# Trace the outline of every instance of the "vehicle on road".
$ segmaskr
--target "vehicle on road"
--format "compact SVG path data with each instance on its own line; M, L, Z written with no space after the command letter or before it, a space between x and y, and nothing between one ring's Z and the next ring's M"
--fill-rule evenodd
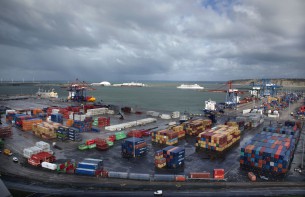
M18 162L18 158L17 157L13 157L13 161L16 162Z
M11 150L7 149L4 149L3 153L6 155L10 156L14 153L12 153Z
M158 190L154 192L154 196L162 196L163 194L162 190Z

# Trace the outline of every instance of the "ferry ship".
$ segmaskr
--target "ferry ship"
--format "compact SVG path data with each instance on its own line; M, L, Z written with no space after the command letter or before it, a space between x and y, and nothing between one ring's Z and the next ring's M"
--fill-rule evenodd
M204 89L204 87L202 87L197 84L190 85L184 84L181 85L176 88L183 89L198 89L196 90L200 89Z
M47 90L43 91L43 90L39 88L38 92L36 94L37 97L42 98L58 98L58 93L54 91L56 90L52 89L50 90L52 91L45 91Z

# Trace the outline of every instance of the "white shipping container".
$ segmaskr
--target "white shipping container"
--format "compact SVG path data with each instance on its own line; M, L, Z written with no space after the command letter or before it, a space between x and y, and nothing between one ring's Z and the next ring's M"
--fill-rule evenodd
M251 112L251 109L245 109L244 111L243 109L243 114L246 114Z
M59 113L59 109L52 109L52 114L58 114Z
M114 115L115 111L114 113L114 110L108 110L108 112L107 113L111 115Z
M163 119L171 119L171 116L168 114L161 114L160 118Z
M56 170L57 169L57 165L52 163L46 162L42 162L41 165L42 167L48 169L52 170Z
M42 149L43 150L47 151L50 150L50 144L43 141L38 141L40 142L36 142L36 146Z
M9 113L16 113L16 110L6 110L6 115Z
M172 118L179 118L180 116L180 112L178 111L174 111L176 112L172 112Z

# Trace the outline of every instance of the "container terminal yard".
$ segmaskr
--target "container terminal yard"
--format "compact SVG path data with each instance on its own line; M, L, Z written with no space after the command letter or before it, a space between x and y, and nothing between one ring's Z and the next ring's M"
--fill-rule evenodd
M45 99L30 98L22 100L2 100L0 105L7 107L1 118L2 153L0 157L1 164L0 168L1 178L10 189L47 194L72 196L89 195L97 196L101 194L107 195L108 191L119 191L111 194L117 196L126 195L151 196L155 190L162 190L164 196L207 195L246 195L279 195L305 195L305 190L303 165L304 147L304 128L302 120L298 120L291 112L299 112L305 104L303 94L296 95L290 99L289 107L283 105L283 101L275 104L274 100L270 99L265 105L268 109L277 109L281 116L274 118L261 115L259 110L246 113L253 106L252 102L241 104L232 109L224 109L223 113L212 113L216 116L212 119L207 116L187 114L193 119L184 119L180 112L133 111L130 107L119 108L113 105L109 106L96 105L85 103L81 105Z

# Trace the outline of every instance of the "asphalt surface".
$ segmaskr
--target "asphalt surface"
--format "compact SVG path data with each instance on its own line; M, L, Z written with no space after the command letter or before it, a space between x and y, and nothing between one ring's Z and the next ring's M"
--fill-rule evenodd
M46 182L60 187L64 187L61 191L68 191L67 195L73 195L75 189L74 185L80 185L81 191L98 186L95 190L98 188L121 190L150 190L146 195L150 195L153 190L160 188L168 189L172 191L176 191L179 193L171 192L165 193L166 195L179 195L195 196L199 193L191 189L200 187L213 188L217 186L216 190L224 193L215 193L215 191L199 191L208 196L213 194L218 195L240 196L246 191L235 189L236 193L231 193L233 186L240 187L243 183L248 184L246 188L252 187L256 185L260 188L275 184L279 191L284 187L283 192L278 192L276 188L272 193L261 192L268 195L279 194L285 194L285 187L291 183L295 185L301 184L293 189L290 188L288 192L295 192L296 195L305 194L304 189L304 172L300 173L292 170L301 166L302 143L299 143L289 172L285 177L277 178L270 177L268 182L258 178L258 183L251 183L247 177L247 171L239 169L239 157L240 147L256 133L262 129L263 125L258 128L248 130L243 133L240 143L231 149L223 159L209 160L204 153L196 152L194 147L195 139L190 137L180 141L178 145L186 148L186 154L185 167L181 172L164 170L162 171L155 171L153 158L154 152L163 147L152 145L150 137L145 138L149 146L149 151L146 157L127 160L122 158L120 154L121 149L120 142L116 142L113 148L107 151L90 150L84 151L76 150L79 143L73 142L57 142L58 146L62 147L62 150L53 149L59 163L71 159L78 161L85 157L100 158L104 160L104 168L111 171L156 174L187 174L195 171L199 172L204 171L212 172L214 168L224 168L226 173L227 183L212 183L193 181L194 182L174 183L140 181L113 179L108 179L61 174L39 168L29 167L25 167L12 161L13 158L0 154L0 171L3 175L5 184L10 188L30 188L40 182ZM5 140L6 146L11 149L18 158L22 158L22 150L27 147L33 146L36 142L42 140L35 136L30 132L24 132L17 129L13 128L14 135L10 138ZM21 108L25 106L32 107L43 107L48 106L53 103L42 100L37 101L33 100L6 102L7 106L14 108ZM83 139L88 139L96 137L103 137L108 135L112 132L103 131L100 133L82 133ZM158 126L162 127L169 122L159 119L157 123L151 124L141 128L152 128ZM145 115L125 115L126 121L137 119L145 118ZM290 118L289 113L289 109L281 112L281 120ZM233 114L243 109L249 108L252 104L245 104L237 110L232 111ZM121 122L117 118L111 117L112 124ZM38 186L42 188L42 193L49 193L49 189L43 190L45 184ZM183 188L189 188L190 192L183 190L184 194L179 191ZM296 108L300 103L295 103L290 109ZM116 196L120 196L120 192L116 193L107 193ZM22 180L19 186L14 180ZM255 191L246 194L255 196ZM135 195L143 196L143 192ZM91 191L94 196L97 191ZM56 187L50 189L57 191ZM304 136L304 129L301 135ZM270 123L265 120L265 124ZM36 191L37 187L32 189ZM86 185L90 183L90 186Z

